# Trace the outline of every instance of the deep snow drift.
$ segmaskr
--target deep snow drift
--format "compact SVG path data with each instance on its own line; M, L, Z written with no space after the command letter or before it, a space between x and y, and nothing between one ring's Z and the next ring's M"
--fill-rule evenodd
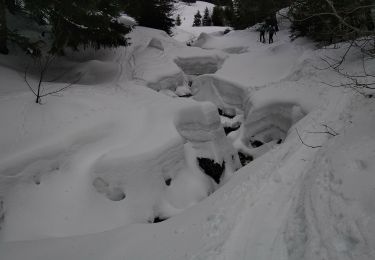
M344 49L317 49L305 38L289 42L287 21L280 20L281 26L273 45L261 44L254 29L232 32L226 35L212 34L203 35L194 47L188 47L157 30L138 28L132 32L132 47L97 52L87 51L79 55L71 54L59 60L50 72L52 78L66 70L57 82L48 83L45 87L56 88L74 79L78 72L82 77L79 83L56 96L43 98L43 105L36 105L31 94L24 85L22 64L14 56L0 57L0 121L5 123L0 125L0 259L161 259L292 259L352 259L371 260L375 258L375 207L374 202L375 162L375 103L351 89L329 87L324 84L344 81L332 71L317 69L323 65L321 56L340 57ZM342 68L354 73L362 68L361 53L353 51L348 56ZM193 98L171 98L183 90L194 93ZM215 63L218 70L191 72L195 68L210 68ZM375 62L369 59L367 66L369 73L374 73ZM35 83L34 71L30 69L30 82ZM207 74L196 77L190 74Z

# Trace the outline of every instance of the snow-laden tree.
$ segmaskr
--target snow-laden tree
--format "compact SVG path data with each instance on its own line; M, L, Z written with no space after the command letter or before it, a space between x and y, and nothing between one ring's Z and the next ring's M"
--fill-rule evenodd
M204 14L202 20L202 26L211 26L212 24L211 18L208 7L206 7L204 11Z
M201 21L202 17L199 10L198 10L196 14L194 16L193 26L198 27L196 26L201 26Z

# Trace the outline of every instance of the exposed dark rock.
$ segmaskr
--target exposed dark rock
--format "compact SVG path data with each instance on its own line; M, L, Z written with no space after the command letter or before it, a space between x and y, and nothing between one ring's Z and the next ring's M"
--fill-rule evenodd
M218 184L220 183L220 179L224 171L225 167L225 162L223 161L221 165L213 160L214 159L202 158L197 158L199 166L204 172L205 174L209 176Z
M170 186L172 178L171 180L171 178L167 178L166 180L165 178L165 184L168 186Z
M159 217L161 216L157 216L153 219L152 223L159 223L164 221L168 219L169 218Z
M227 135L232 132L238 130L240 128L241 124L238 124L233 127L224 127L225 134Z
M187 98L192 97L192 94L186 94L184 95L178 96L182 98Z
M252 140L254 141L250 141L252 147L256 148L262 146L264 143L258 140Z
M237 115L234 114L229 114L223 111L222 109L218 108L219 115L232 119L233 118Z
M242 152L238 152L239 158L242 166L244 166L248 164L252 161L254 160L253 156L252 156L248 154L246 154Z

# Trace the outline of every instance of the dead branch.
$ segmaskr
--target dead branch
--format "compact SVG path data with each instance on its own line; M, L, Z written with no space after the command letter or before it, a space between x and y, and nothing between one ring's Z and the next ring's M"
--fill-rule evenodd
M301 137L297 128L295 128L295 129L300 140L302 144L310 148L315 148L313 149L317 148L321 148L322 147L321 145L317 146L310 145L305 143Z

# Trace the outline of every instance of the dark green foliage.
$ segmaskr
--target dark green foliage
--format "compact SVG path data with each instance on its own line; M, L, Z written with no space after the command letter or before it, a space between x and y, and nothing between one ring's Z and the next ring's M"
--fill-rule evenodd
M229 4L225 6L216 6L213 8L213 12L211 17L212 21L212 24L215 26L232 26L235 18L235 15L232 2Z
M7 39L24 49L27 49L32 55L38 55L41 49L52 54L62 54L67 46L77 51L79 46L88 47L93 47L97 49L104 47L114 47L127 45L127 39L125 35L130 29L119 23L117 19L119 17L122 10L119 0L88 0L84 1L52 0L25 0L21 2L14 0L0 0L0 1L7 3L6 9L19 20L28 21L35 24L35 33L40 33L38 39L32 39L22 35L18 34L18 28L7 29ZM5 18L1 14L1 3L0 6L0 20ZM0 38L0 45L4 43L2 35ZM19 22L20 26L26 26ZM0 23L5 25L8 23Z
M204 11L204 14L202 20L202 26L211 26L212 24L212 23L211 19L210 14L207 6Z
M233 22L235 18L235 16L232 1L231 4L224 7L226 8L223 9L223 13L224 25L227 26L232 26Z
M174 19L172 18L174 7L175 0L128 0L129 4L127 10L130 15L136 19L139 25L152 28L163 30L170 35L173 34L171 30L174 25Z
M215 6L213 9L213 12L211 17L212 21L212 24L215 26L224 26L224 12L223 8L219 6Z
M233 21L233 26L237 29L243 29L253 25L257 23L262 22L275 16L276 12L282 8L287 6L289 1L287 0L234 0L234 13L235 13Z
M181 1L189 4L194 3L196 3L196 0L183 0Z
M201 26L201 19L202 17L199 10L198 10L196 14L194 16L193 26Z
M315 40L326 44L330 44L339 41L353 39L365 35L369 35L374 29L374 24L371 15L371 4L373 9L375 5L371 0L333 0L332 2L334 9L329 4L326 0L297 0L292 3L289 13L293 21L292 26L292 31L295 37L302 36L309 36ZM333 13L335 8L337 15Z
M175 24L177 26L181 26L181 19L180 15L177 15L176 21Z
M9 52L8 47L7 49L8 31L7 27L6 10L5 0L0 0L0 54L8 54Z

